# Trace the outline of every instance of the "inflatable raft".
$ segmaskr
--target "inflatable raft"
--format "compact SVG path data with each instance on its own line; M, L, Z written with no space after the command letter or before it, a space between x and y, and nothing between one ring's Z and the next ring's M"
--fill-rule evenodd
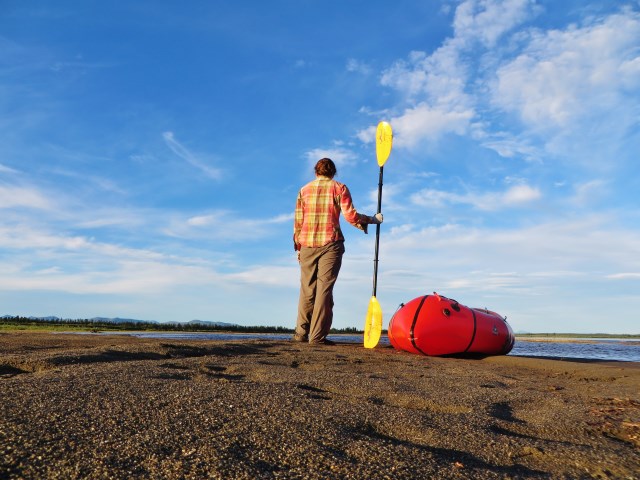
M503 317L496 313L485 309L469 308L452 299L445 297L434 292L434 294L418 297L400 306L390 321L388 332L389 339L394 348L418 354L433 356L463 354L496 355L504 355L510 352L513 347L515 339L512 329Z

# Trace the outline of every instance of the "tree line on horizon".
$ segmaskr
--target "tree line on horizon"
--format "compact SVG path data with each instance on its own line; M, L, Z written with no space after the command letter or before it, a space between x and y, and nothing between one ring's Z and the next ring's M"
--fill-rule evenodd
M244 333L264 333L287 334L295 332L293 328L278 326L246 326L234 324L221 324L198 322L170 322L166 323L139 321L112 321L96 319L65 319L55 318L51 319L17 316L5 316L0 319L0 324L26 327L61 326L66 326L96 331L104 330L113 331L135 331L143 330L189 332L221 332ZM337 334L360 334L364 332L354 327L348 327L341 329L332 328L330 333Z

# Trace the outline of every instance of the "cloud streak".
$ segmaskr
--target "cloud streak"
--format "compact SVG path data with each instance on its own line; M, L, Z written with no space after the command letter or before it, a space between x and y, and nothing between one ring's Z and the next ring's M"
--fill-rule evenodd
M18 173L18 171L12 168L2 164L0 164L0 173L12 173L10 174Z
M0 185L0 209L26 208L38 210L52 210L54 207L54 202L48 198L35 188L6 185Z
M479 210L491 211L500 210L526 205L536 201L542 198L542 194L539 189L523 184L513 186L503 192L496 192L481 194L474 193L458 194L445 191L430 189L424 189L412 194L410 198L413 203L419 206L434 208L439 208L447 204L464 204L469 205Z
M283 214L270 217L258 218L248 218L230 210L217 210L215 211L184 218L176 216L170 220L168 226L163 230L166 235L182 238L202 239L204 238L219 241L226 243L239 241L246 242L254 242L276 234L274 228L284 224L293 224L293 213Z
M173 153L186 162L200 171L206 176L214 180L220 180L222 177L222 172L220 169L207 165L206 163L175 139L173 132L168 131L163 133L163 137L166 144Z

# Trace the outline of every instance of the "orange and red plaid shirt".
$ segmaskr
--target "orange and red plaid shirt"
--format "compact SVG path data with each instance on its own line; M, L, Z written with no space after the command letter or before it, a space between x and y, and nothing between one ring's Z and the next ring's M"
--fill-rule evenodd
M336 241L343 241L344 237L340 228L339 217L341 212L349 223L362 230L362 224L366 224L368 217L358 213L353 205L351 195L346 185L324 176L319 176L301 188L297 198L294 221L294 247L297 251L302 247L320 247Z

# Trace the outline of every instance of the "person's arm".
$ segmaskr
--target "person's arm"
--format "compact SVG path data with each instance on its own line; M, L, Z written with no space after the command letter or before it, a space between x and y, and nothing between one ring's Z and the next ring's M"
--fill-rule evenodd
M340 205L342 213L345 218L345 220L357 228L362 230L367 234L367 224L377 224L382 223L382 214L377 214L374 216L369 216L358 213L354 206L350 192L346 185L342 185L340 196Z

